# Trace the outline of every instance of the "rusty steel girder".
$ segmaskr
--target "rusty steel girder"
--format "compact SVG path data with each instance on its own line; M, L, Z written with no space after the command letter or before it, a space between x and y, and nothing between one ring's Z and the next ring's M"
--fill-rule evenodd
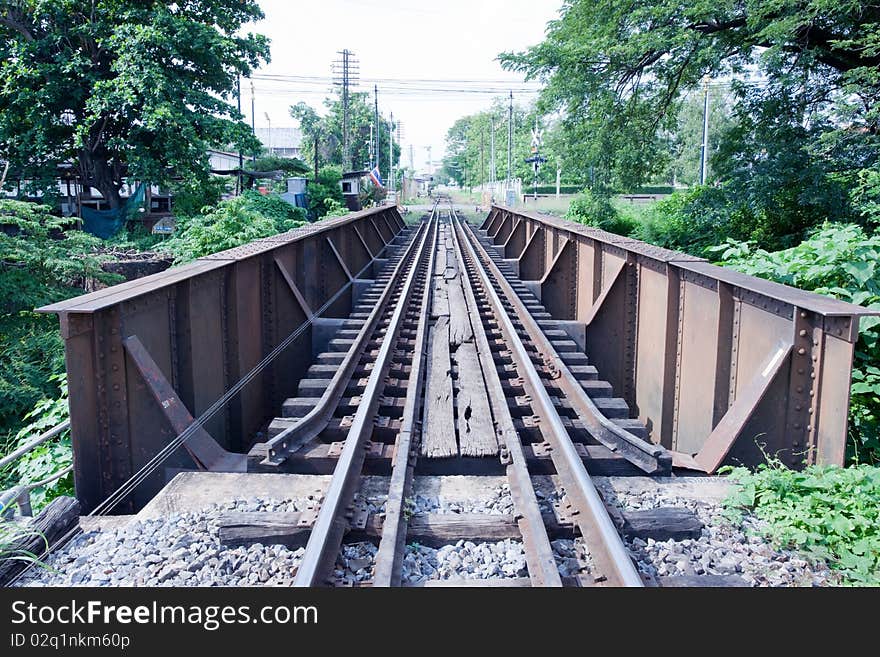
M648 428L651 440L677 453L675 464L711 473L724 463L757 464L771 453L793 468L808 463L844 463L851 370L860 317L878 312L713 265L706 260L558 218L494 205L480 228L556 320L568 320L573 330L584 336L585 355Z
M308 326L316 310L326 305L324 317L345 317L350 312L356 279L372 279L374 262L405 225L395 208L386 206L325 220L212 255L166 271L44 307L39 312L58 313L65 345L76 491L85 514L92 510L176 437L189 416L198 417L299 327ZM180 450L133 492L121 511L139 508L165 483L166 468L209 467L214 460L221 469L230 459L227 454L241 454L297 384L312 358L311 329L301 335L203 427L206 433L186 447L200 449L201 456Z

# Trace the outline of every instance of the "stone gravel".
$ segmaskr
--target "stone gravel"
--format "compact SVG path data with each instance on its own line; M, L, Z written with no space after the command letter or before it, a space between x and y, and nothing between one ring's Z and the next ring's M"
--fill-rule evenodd
M430 513L479 513L499 515L504 514L512 514L515 509L508 484L503 484L492 490L492 496L487 498L464 500L459 499L451 500L446 498L417 494L410 498L407 505L411 513L417 514Z
M483 542L477 543L461 540L455 543L435 548L414 544L407 545L403 567L403 582L416 583L431 580L512 578L528 576L522 542L507 539L497 542Z
M21 586L289 586L292 582L304 552L302 548L291 550L279 545L271 546L256 544L246 547L227 548L221 545L217 533L218 514L231 511L304 511L315 503L311 498L281 500L243 499L195 512L173 513L161 519L134 520L118 528L84 533L50 556L47 563L50 569L32 568L17 582Z
M623 510L648 509L671 506L688 508L694 512L705 525L698 539L660 541L636 539L626 540L627 546L637 562L640 571L654 577L707 575L739 577L746 585L767 587L812 586L828 586L837 584L836 575L823 563L811 563L796 552L774 548L760 535L761 521L747 514L741 521L734 521L725 516L721 505L691 498L671 495L658 488L634 493L623 493L606 486L600 487L607 502L613 503Z

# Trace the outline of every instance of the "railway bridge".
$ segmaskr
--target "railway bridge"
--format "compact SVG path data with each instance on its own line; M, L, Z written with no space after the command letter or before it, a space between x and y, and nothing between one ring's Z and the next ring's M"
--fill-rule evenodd
M858 306L744 275L693 257L564 220L497 205L473 224L445 200L417 220L405 221L394 206L380 207L321 222L199 259L192 263L40 309L59 315L66 351L76 492L83 509L94 514L136 511L182 471L333 475L317 507L296 517L294 529L308 537L296 584L324 584L348 533L366 533L378 546L371 582L376 585L400 584L404 542L419 530L407 509L416 477L426 475L505 476L516 511L513 532L522 538L531 585L563 585L549 542L565 525L589 544L595 581L625 586L643 583L621 541L621 523L591 480L596 475L706 476L727 463L755 464L771 453L790 465L844 462L851 367L860 317L874 313ZM380 477L387 502L376 519L358 503L358 488L364 476ZM564 498L563 512L550 519L534 478L553 474ZM461 522L452 537L469 535Z

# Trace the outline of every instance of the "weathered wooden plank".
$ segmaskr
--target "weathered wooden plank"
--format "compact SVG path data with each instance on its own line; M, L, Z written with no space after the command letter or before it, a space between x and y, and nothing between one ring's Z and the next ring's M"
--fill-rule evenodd
M457 346L465 342L472 342L474 337L468 309L460 282L460 276L448 281L447 291L448 295L448 305L450 320L450 345L451 351L455 352Z
M5 586L22 571L30 565L28 561L17 558L31 554L42 557L53 544L76 526L78 521L80 508L79 502L72 497L62 496L55 499L25 528L19 533L10 525L4 526L11 536L15 537L8 546L4 546L5 557L0 563L0 586ZM10 521L0 521L0 523L6 523Z
M457 258L455 252L452 250L446 250L446 266L444 276L447 280L455 279L459 275Z
M429 338L424 405L424 416L421 446L421 455L430 458L450 457L459 454L454 429L453 395L449 346L449 318L441 315L431 330Z
M458 347L453 355L458 367L458 392L457 403L458 415L456 419L461 455L478 457L498 455L498 444L485 385L476 348L472 342L465 342Z
M624 515L624 524L622 532L632 538L640 538L644 540L651 538L657 541L693 539L700 537L704 525L697 515L689 509L680 507L658 507L658 508L628 511Z
M445 281L441 276L435 279L431 302L431 317L436 318L450 315L450 310L448 298L448 287Z

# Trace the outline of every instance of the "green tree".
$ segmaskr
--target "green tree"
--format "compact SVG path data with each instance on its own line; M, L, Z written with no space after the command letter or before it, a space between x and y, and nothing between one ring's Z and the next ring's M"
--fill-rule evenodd
M834 185L868 179L861 171L876 170L878 149L878 96L880 92L880 59L880 6L852 0L831 3L826 0L755 0L747 2L676 2L672 0L600 1L573 0L565 4L558 20L552 22L542 43L524 52L501 54L502 65L547 82L541 101L543 108L563 110L567 141L578 160L597 167L610 185L623 189L643 182L667 170L683 93L698 88L704 77L746 81L733 84L735 122L753 116L753 123L724 137L713 166L723 154L746 171L766 158L777 165L773 176L747 183L752 189L767 182L796 184L790 196L806 198L811 194L805 178L822 184L817 194L829 198L837 194ZM781 202L765 194L751 193L752 201L770 206L753 206L754 213L773 221ZM782 168L803 166L804 158L812 160L811 172L821 171L822 176L799 176ZM787 142L777 125L806 127L800 134L790 129ZM749 149L767 140L769 133L775 149ZM729 186L731 193L743 192L741 183ZM783 155L782 148L789 153L803 150L803 157ZM799 221L787 219L787 230ZM737 161L732 153L745 153Z
M666 176L666 181L689 186L699 184L704 120L704 93L701 89L684 95L677 119L677 123L672 140L674 155ZM732 99L729 89L723 86L713 86L709 91L708 151L706 181L710 183L715 179L713 164L721 147L722 137L732 124L730 106Z
M149 0L7 0L0 5L0 157L8 159L21 177L47 182L54 179L58 163L76 162L83 181L98 189L113 209L120 206L119 190L125 177L165 184L172 175L208 177L206 146L235 144L249 152L256 142L239 114L228 101L235 92L237 75L246 75L269 56L268 43L264 36L238 33L244 24L264 16L254 0L191 0L174 4Z
M343 167L343 105L341 93L324 100L325 116L319 116L316 110L307 104L301 102L289 108L291 115L298 120L304 136L303 149L305 160L313 166L315 155L315 142L318 141L318 167L329 165ZM374 107L367 93L352 93L349 98L349 133L353 170L368 169L370 131L375 119ZM389 174L388 162L389 158L388 140L391 127L390 120L380 113L379 119L380 131L380 148L378 154L378 164L383 177L387 178ZM400 158L400 145L395 140L393 156L393 163L397 168Z

